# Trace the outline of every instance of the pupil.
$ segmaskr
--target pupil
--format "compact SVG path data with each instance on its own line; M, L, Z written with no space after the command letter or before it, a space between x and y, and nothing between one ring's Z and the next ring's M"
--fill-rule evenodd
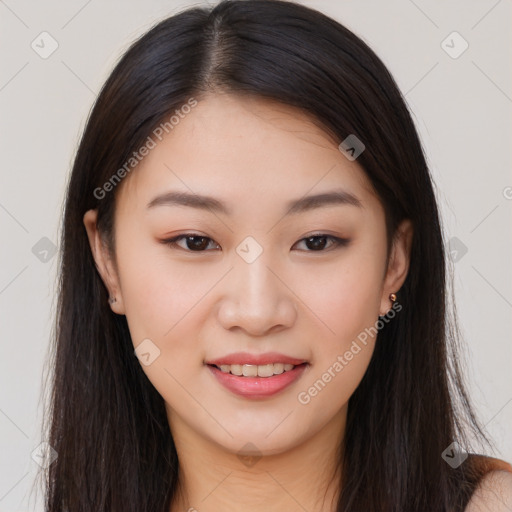
M311 248L308 244L308 248L321 249L325 248L327 237L324 237L315 236L308 238L306 243L309 244L311 243L312 247Z
M187 236L187 246L189 249L196 250L201 250L208 246L207 245L207 239L208 238L204 237L189 236L188 238Z

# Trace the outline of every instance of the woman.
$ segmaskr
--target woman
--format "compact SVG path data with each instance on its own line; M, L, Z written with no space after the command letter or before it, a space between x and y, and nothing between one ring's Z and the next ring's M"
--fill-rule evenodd
M105 84L92 111L76 156L66 201L52 405L48 440L59 456L48 469L47 510L172 511L262 510L355 511L453 511L504 510L510 500L511 467L506 462L471 454L469 437L486 442L463 388L455 354L457 328L447 309L444 241L431 180L415 127L393 78L370 48L344 27L314 10L289 2L259 0L222 2L212 9L194 8L160 22L125 53Z

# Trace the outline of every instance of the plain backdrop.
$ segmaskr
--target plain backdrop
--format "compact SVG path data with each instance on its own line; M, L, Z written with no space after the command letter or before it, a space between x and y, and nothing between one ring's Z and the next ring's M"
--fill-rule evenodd
M508 0L483 0L442 2L402 0L387 1L367 0L314 0L301 2L333 17L366 41L386 64L402 90L413 113L434 178L453 265L457 308L465 340L466 376L471 394L485 428L496 443L495 455L512 462L512 343L512 219L511 130L512 94L511 74L512 32L512 3ZM0 75L1 149L0 224L1 228L0 295L0 512L43 510L41 496L32 490L37 464L32 455L41 442L42 378L55 310L57 257L56 253L63 198L73 156L90 107L114 63L133 40L160 19L201 2L95 0L45 1L0 0Z

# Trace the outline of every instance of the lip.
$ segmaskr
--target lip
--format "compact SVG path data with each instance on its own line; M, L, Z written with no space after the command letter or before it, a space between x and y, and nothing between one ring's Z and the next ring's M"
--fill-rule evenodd
M213 360L205 361L205 364L218 366L225 365L242 365L246 364L257 365L262 365L275 363L292 364L296 366L306 362L304 359L298 359L275 352L271 352L260 354L252 354L244 352L238 352Z
M261 399L273 396L282 391L300 378L308 365L309 364L305 363L297 366L291 370L271 377L245 377L223 372L215 366L208 364L207 367L220 384L233 393L239 396L252 399Z

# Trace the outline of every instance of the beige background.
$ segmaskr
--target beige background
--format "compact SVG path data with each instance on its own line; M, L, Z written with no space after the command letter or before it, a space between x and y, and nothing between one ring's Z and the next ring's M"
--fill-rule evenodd
M447 238L456 237L453 248L460 248L454 265L457 306L466 339L470 390L487 431L496 440L497 455L512 461L512 381L510 374L512 359L512 225L511 124L512 98L511 70L512 36L512 2L485 0L441 2L414 1L327 0L301 2L336 18L368 43L390 69L414 113L437 186ZM0 225L2 241L0 268L0 512L42 510L40 496L30 492L37 465L30 455L40 442L41 379L54 311L56 258L50 250L57 243L62 200L73 154L87 114L100 87L123 49L156 21L193 3L189 2L72 0L68 2L0 0L0 102L1 150ZM33 50L30 43L51 50L50 36L37 37L45 30L59 46L46 60ZM457 58L450 57L463 49L464 39L470 46Z

